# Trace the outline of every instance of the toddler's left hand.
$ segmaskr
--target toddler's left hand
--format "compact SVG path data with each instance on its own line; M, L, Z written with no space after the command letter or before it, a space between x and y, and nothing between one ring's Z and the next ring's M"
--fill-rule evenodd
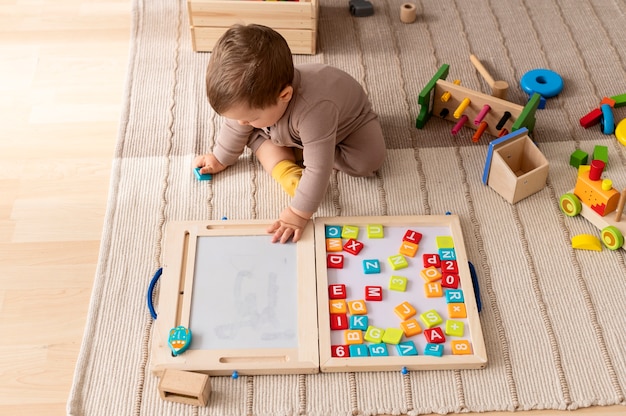
M274 243L280 241L280 243L286 243L291 237L295 243L301 238L304 228L309 220L310 216L306 217L299 215L304 213L296 212L291 207L287 207L282 212L278 220L268 227L267 232L269 233L273 233L272 242Z

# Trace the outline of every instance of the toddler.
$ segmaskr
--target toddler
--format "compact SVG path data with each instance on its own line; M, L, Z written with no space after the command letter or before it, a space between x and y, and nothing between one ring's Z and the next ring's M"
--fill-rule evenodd
M306 224L318 208L326 192L333 169L355 176L372 176L382 165L386 152L381 126L362 87L348 74L331 66L319 64L307 64L294 66L290 50L284 38L271 28L259 25L234 25L218 41L211 54L206 76L207 97L212 108L225 119L218 134L213 152L195 158L193 167L201 167L200 173L218 173L234 163L248 145L263 167L292 198L291 204L282 211L278 220L268 227L273 242L298 241ZM302 164L296 163L294 149L302 149Z

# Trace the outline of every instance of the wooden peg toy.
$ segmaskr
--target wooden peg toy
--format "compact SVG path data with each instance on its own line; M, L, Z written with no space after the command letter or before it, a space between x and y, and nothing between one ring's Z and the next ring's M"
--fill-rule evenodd
M510 118L511 117L511 113L507 111L505 111L503 115L499 121L496 126L496 129L499 130L503 129L503 128L506 123Z
M462 116L452 129L451 132L452 135L456 135L467 122L468 121L468 117L466 115L462 115Z
M467 108L470 104L471 100L467 97L463 99L454 112L453 115L455 119L459 119L463 113Z
M478 128L472 137L472 142L477 143L480 139L483 133L484 133L488 126L487 122L483 121L482 121L479 126Z
M495 81L493 77L489 73L476 56L472 54L470 56L470 60L489 86L492 88L492 96L503 99L506 99L508 91L509 85L504 81Z
M487 104L485 104L474 120L474 124L475 126L479 126L491 109L491 107Z
M448 102L451 97L451 93L450 91L446 91L442 94L441 99L441 101L444 102ZM455 85L460 85L461 83L461 81L457 79L458 80L454 80L453 83Z

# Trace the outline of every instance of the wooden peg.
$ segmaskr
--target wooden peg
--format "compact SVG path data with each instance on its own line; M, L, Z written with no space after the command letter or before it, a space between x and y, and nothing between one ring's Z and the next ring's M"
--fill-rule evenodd
M509 86L507 82L503 81L495 81L493 78L482 64L474 54L470 55L470 60L489 86L492 88L492 96L503 99L506 99L508 91Z

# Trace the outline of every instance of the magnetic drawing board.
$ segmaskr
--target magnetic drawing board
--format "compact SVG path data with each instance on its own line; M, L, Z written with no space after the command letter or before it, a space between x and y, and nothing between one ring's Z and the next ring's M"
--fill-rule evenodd
M315 224L320 344L320 366L322 371L374 371L410 369L485 368L487 360L483 337L459 220L456 215L442 216L317 218ZM436 266L425 262L424 258L433 259L435 254L443 259L447 254L440 252L440 245L453 254L454 259ZM404 235L414 231L422 235L416 248L405 243ZM428 280L420 274L428 267L435 267L426 274L440 272L439 277ZM417 252L410 254L399 254L400 247L412 247ZM368 226L381 230L381 235L369 237ZM465 311L453 317L449 309ZM432 311L441 319L430 322ZM353 235L341 236L348 226ZM444 274L448 266L456 269ZM435 297L426 296L427 291ZM398 306L400 314L394 311Z
M159 373L166 368L193 371L204 371L216 375L230 375L234 371L244 374L302 373L318 372L319 367L317 333L313 225L308 225L299 243L273 244L265 231L270 221L213 221L209 222L182 222L169 224L167 229L163 271L159 293L158 312L153 339L151 366L154 372ZM169 330L180 325L187 327L192 331L192 341L188 350L177 356L171 355L167 342Z

